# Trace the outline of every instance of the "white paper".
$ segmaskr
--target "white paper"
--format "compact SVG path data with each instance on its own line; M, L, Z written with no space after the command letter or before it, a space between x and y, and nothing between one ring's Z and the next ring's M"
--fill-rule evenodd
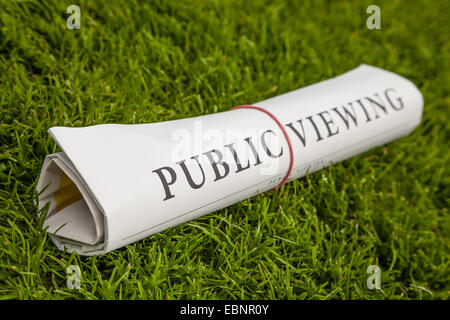
M77 252L83 255L96 255L119 248L174 226L204 215L275 187L285 177L290 161L288 144L276 122L263 112L249 109L240 109L197 117L149 124L129 125L108 124L79 128L55 127L48 131L63 151L46 157L37 187L38 191L44 190L39 197L39 209L50 203L49 211L44 225L58 248ZM337 77L254 104L273 113L285 127L292 142L294 157L293 169L289 180L298 178L327 166L409 134L422 120L423 98L419 90L408 80L396 74L368 65L362 65L357 68Z

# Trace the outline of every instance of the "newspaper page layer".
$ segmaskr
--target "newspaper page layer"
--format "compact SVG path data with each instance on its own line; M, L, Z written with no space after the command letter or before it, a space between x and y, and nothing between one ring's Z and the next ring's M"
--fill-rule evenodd
M250 109L239 109L203 116L157 123L132 125L106 124L80 128L54 127L48 131L63 151L46 157L38 183L39 209L48 206L48 213L44 225L57 247L85 255L94 255L108 252L185 222L204 215L275 187L285 176L290 164L289 148L281 129L266 113ZM254 104L273 113L285 127L292 143L294 158L293 168L289 180L297 178L409 134L422 120L423 98L419 90L408 80L396 74L369 65L363 65L337 77Z

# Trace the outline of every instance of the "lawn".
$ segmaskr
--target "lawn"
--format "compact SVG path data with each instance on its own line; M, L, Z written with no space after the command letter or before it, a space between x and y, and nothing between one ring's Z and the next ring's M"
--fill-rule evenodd
M73 1L1 1L0 9L0 299L450 299L450 218L449 214L450 186L449 164L450 126L448 122L450 98L449 1L376 1L381 9L381 29L369 30L366 25L368 1L151 1L78 1L81 11L81 30L68 30L66 9ZM411 135L285 185L282 189L265 193L101 256L86 257L59 251L41 228L43 222L37 215L35 187L45 155L59 150L46 131L53 126L85 126L107 123L149 123L214 113L237 105L253 103L338 75L362 63L371 64L397 73L413 81L423 94L425 103L422 123ZM381 290L369 290L366 285L369 265L377 265L381 271ZM81 271L81 289L68 289L66 267L77 264Z

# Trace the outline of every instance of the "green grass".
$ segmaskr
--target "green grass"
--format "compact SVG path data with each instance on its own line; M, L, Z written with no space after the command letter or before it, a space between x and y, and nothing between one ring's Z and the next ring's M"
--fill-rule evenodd
M449 41L450 1L377 1L381 8L381 30L368 30L365 25L367 7L373 1L157 1L147 4L136 1L1 1L0 9L0 299L181 299L449 299L450 285L449 148L450 144L449 115L450 58ZM372 64L398 73L412 80L424 94L425 106L422 124L409 136L288 184L278 191L271 191L102 256L83 257L58 251L41 227L34 202L36 182L45 156L58 150L45 130L53 126L85 126L104 123L148 123L225 111L233 106L255 102L335 76L361 64ZM75 2L81 6L81 30L67 30L65 8ZM71 290L66 287L66 268L73 263L82 270L81 290ZM368 290L366 268L374 263L382 270L381 290Z

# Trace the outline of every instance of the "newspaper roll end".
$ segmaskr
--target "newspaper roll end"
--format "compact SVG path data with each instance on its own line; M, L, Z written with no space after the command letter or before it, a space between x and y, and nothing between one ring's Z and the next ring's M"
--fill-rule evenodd
M104 215L102 214L100 209L83 184L81 179L77 178L74 171L70 168L70 164L62 152L46 156L37 187L41 192L38 198L38 209L41 210L48 204L48 208L47 215L44 222L44 226L57 247L62 250L66 247L70 251L74 251L85 252L101 250L105 245Z

